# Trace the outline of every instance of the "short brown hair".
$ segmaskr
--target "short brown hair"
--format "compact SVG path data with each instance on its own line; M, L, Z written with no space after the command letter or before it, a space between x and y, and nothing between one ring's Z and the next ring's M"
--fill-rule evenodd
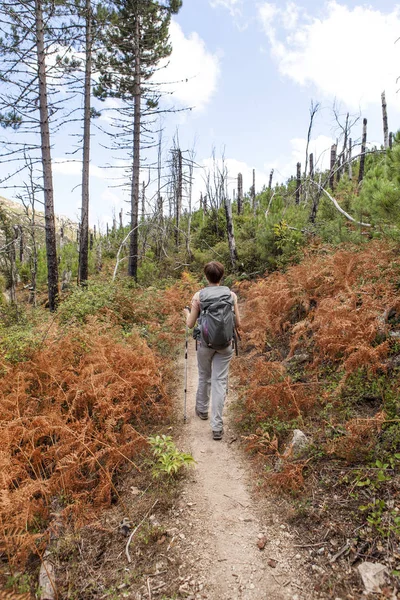
M205 265L204 270L205 275L208 281L215 284L220 282L224 274L224 266L220 262L216 261L211 261Z

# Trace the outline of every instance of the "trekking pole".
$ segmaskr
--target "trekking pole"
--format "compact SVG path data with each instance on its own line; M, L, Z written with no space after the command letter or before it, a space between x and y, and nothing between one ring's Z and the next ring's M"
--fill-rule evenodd
M185 361L184 382L184 405L183 418L185 424L187 421L187 381L188 359L188 326L186 323L185 345Z

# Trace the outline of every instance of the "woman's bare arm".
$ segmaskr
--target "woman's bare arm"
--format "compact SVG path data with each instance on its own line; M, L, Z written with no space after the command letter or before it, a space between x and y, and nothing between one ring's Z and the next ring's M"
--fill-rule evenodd
M189 313L188 307L184 309L185 313L186 321L187 326L190 328L194 327L195 324L198 318L200 312L200 308L199 303L196 299L192 301L192 306L190 311Z
M236 329L239 330L241 329L241 320L238 305L237 298L234 303L235 324Z

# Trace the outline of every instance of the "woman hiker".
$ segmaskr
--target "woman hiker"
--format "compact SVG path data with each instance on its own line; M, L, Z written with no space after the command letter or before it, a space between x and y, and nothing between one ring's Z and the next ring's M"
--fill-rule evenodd
M226 393L227 381L230 361L233 355L233 339L223 342L223 348L220 344L210 343L212 332L208 338L208 332L202 331L202 320L206 319L200 313L212 305L222 307L227 306L225 314L225 322L230 325L232 334L234 329L239 330L241 325L236 294L220 284L224 274L224 267L219 261L212 261L205 265L204 272L209 285L194 294L191 304L191 310L186 306L184 310L187 326L192 329L199 318L199 334L197 338L197 355L199 379L196 400L195 414L202 420L208 419L208 414L211 394L211 427L214 440L221 440L223 433L223 422L222 415ZM210 307L210 313L214 310Z

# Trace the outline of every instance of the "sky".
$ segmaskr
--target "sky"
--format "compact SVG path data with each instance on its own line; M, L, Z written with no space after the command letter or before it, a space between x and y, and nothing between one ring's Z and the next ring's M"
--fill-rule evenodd
M297 161L304 163L310 104L319 102L321 106L315 119L310 148L322 168L328 164L330 146L340 134L333 108L343 123L346 113L360 118L351 131L354 142L360 142L363 118L368 118L368 140L378 146L383 144L381 94L385 89L390 131L397 131L400 126L400 38L400 5L386 0L373 0L367 3L355 0L318 2L311 0L280 2L264 2L260 0L183 0L183 8L172 20L170 35L173 51L167 66L158 77L169 83L167 106L179 109L192 108L182 112L166 114L163 118L163 146L167 156L174 134L178 133L181 150L194 149L197 167L193 195L195 207L203 187L204 169L210 165L213 148L217 158L224 156L228 168L231 194L236 186L237 173L242 172L244 191L252 185L252 170L256 169L256 191L267 185L270 171L274 168L274 182L283 181L295 174ZM123 208L124 222L128 222L128 193L120 188L122 171L105 167L123 166L123 154L104 148L104 137L99 128L95 126L92 139L90 223L103 225ZM70 142L67 130L57 137L52 148L56 212L75 220L79 220L81 165L77 156L72 162L66 150ZM100 108L108 108L98 120L99 127L108 125L116 101L108 101ZM0 187L0 194L12 199L12 189ZM147 179L147 173L143 172L142 179Z

